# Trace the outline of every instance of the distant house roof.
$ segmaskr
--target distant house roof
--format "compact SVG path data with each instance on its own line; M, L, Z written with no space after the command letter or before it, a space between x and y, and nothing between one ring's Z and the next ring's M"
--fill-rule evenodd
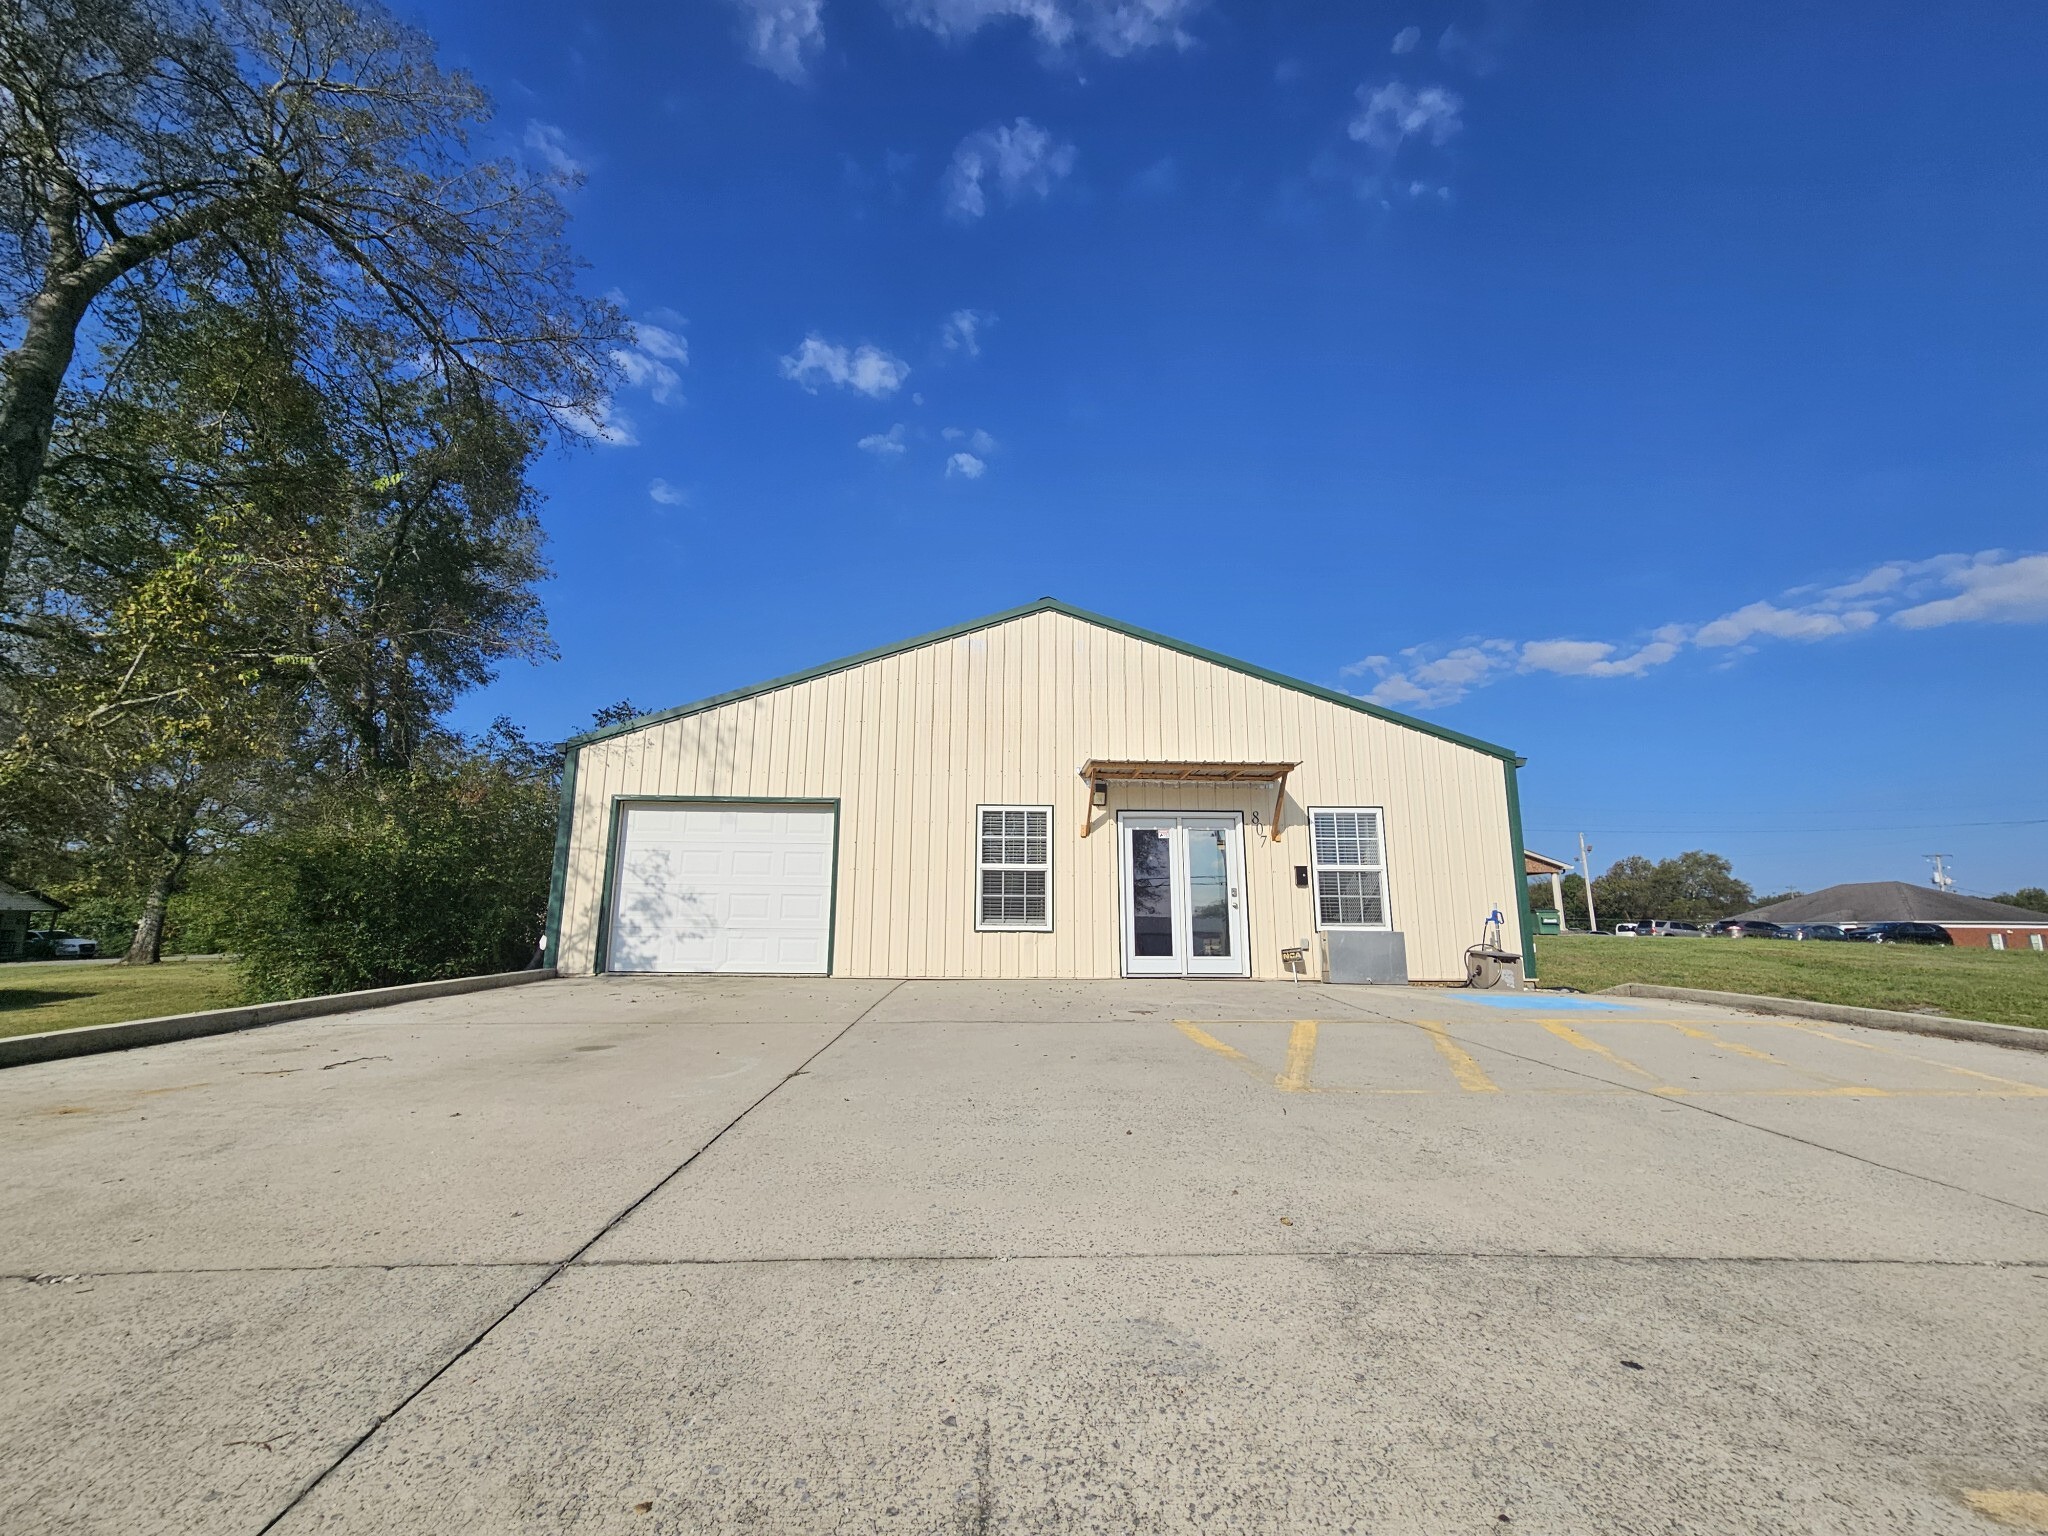
M1523 853L1525 876L1549 875L1569 870L1572 866L1540 854L1532 850L1525 849Z
M64 909L60 905L32 893L20 890L0 880L0 911L56 912Z
M1846 883L1766 905L1742 915L1779 922L1855 922L1910 921L1966 924L2048 924L2048 915L2003 903L1902 882Z

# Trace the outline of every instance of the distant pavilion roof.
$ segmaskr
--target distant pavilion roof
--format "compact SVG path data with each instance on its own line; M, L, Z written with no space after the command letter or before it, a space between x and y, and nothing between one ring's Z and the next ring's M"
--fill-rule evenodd
M0 911L22 911L52 913L64 910L61 905L33 893L20 890L0 880Z
M1965 924L2048 924L2048 915L2008 904L1902 882L1845 883L1760 907L1742 915L1777 922L1855 922L1912 921Z

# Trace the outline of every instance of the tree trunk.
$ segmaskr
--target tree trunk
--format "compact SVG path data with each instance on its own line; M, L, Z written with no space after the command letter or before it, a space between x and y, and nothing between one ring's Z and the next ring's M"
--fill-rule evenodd
M152 880L136 930L123 962L128 965L152 965L160 962L169 897L178 891L191 856L191 814L196 814L196 808L188 815L168 845L169 861L160 867Z
M168 900L174 877L167 868L153 880L141 916L123 963L130 965L150 965L160 962Z
M33 497L45 463L55 423L59 393L74 354L78 329L87 303L81 287L74 286L40 292L27 306L25 330L19 346L0 365L0 583L8 574L16 528Z

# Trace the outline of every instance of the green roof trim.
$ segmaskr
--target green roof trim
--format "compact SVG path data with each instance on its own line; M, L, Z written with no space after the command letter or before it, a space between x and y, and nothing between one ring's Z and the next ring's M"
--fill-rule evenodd
M1451 743L1516 764L1518 756L1508 748L1409 716L1335 689L1326 688L1046 597L1034 602L920 636L852 655L817 667L570 737L564 745L571 748L631 733L953 639L1041 613L1053 613L1155 645Z

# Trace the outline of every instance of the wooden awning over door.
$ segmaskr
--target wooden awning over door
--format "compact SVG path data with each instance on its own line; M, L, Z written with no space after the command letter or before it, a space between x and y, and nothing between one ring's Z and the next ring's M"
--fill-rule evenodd
M1182 784L1272 783L1275 787L1274 811L1269 828L1269 837L1278 837L1288 775L1301 765L1297 762L1209 762L1110 760L1090 759L1079 771L1089 790L1080 835L1087 838L1093 823L1093 795L1097 784L1106 786L1112 782Z

